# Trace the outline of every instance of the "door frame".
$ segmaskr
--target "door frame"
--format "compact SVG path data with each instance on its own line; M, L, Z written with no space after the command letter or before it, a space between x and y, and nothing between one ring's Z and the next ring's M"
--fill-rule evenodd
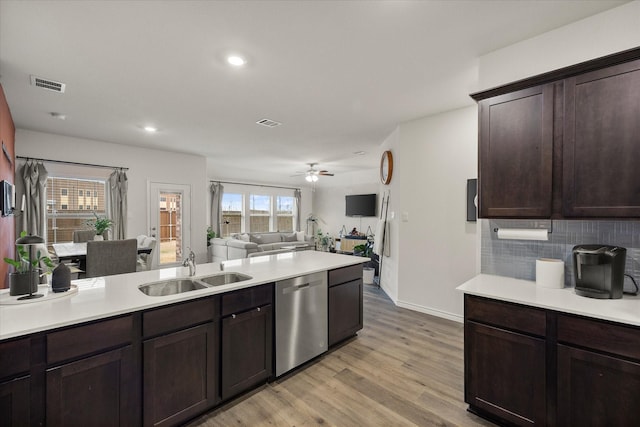
M183 254L187 253L190 246L191 248L192 198L192 186L189 184L183 184L160 182L147 180L147 232L149 236L154 235L151 205L155 201L159 202L159 193L163 191L177 193L182 193L183 200L182 207L182 226L181 226ZM156 246L157 250L154 251L154 265L161 267L173 267L182 265L180 260L173 263L160 264L160 240L159 219L157 216L154 222L157 222L155 231L156 237ZM152 212L156 212L157 205ZM158 199L154 200L154 196Z

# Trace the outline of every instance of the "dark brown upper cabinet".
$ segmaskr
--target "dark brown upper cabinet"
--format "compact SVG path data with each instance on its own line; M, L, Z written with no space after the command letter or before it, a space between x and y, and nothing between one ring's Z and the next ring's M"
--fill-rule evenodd
M480 217L491 218L546 218L551 215L552 207L553 120L554 94L554 85L543 85L479 101L480 126L479 159L479 209Z
M565 111L564 120L563 178L563 213L565 217L640 217L640 181L637 170L640 157L640 59L632 62L617 65L566 79L564 94Z
M640 181L635 174L640 154L640 47L631 50L589 61L471 95L479 104L479 163L478 182L479 216L486 218L640 218Z

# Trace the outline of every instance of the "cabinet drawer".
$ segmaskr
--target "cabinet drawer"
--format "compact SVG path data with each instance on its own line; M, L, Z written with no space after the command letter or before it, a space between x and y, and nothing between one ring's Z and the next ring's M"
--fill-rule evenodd
M507 329L519 331L535 335L542 336L546 336L546 314L544 310L537 309L525 306L493 300L467 295L465 295L465 319L471 320L496 326Z
M566 315L560 314L558 317L558 341L564 343L577 345L583 347L632 358L640 360L640 329L628 326Z
M245 311L253 308L272 303L272 298L273 288L272 284L267 284L259 286L243 289L222 294L221 299L221 314L223 317L228 315Z
M131 315L119 318L71 328L57 332L47 334L47 363L50 364L111 348L125 345L132 342L133 330L133 319Z
M362 279L363 269L363 265L361 264L345 267L329 271L328 282L329 286L332 286L343 283L359 279Z
M18 374L28 372L30 368L31 342L30 338L23 338L21 339L0 343L0 379L7 377L14 376Z
M149 311L143 313L142 317L143 321L143 336L147 337L173 331L184 329L188 327L212 321L216 317L217 307L215 298L205 298L199 300L182 303Z

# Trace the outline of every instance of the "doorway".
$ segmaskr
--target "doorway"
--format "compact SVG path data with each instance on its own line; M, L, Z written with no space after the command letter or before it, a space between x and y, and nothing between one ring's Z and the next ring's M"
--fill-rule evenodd
M190 211L191 201L191 187L187 185L149 182L149 216L148 220L149 228L149 235L157 239L157 248L154 252L155 264L161 268L181 265L182 261L188 253L190 245L190 231L191 215Z

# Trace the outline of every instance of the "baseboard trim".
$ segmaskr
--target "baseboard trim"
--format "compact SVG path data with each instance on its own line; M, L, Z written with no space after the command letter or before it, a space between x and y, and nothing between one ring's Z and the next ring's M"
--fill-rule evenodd
M447 312L433 309L414 304L401 301L396 301L396 306L400 307L423 313L431 315L453 321L460 323L464 323L464 318L462 316Z

